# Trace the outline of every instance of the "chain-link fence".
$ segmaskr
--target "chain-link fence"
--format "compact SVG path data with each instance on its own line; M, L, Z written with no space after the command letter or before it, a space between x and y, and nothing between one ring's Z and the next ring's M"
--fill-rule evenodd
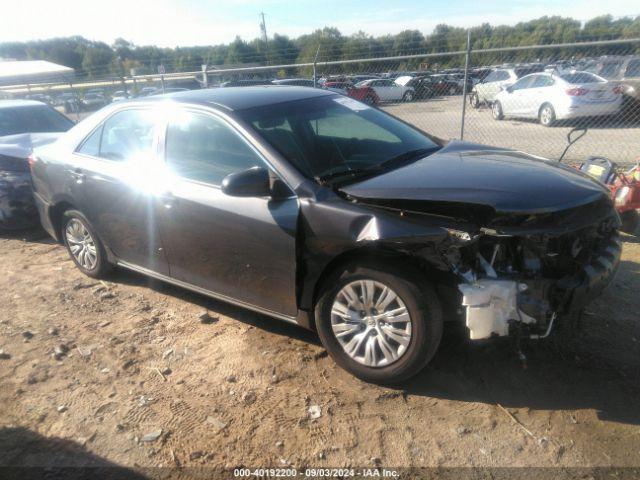
M386 57L351 58L332 61L330 52L317 51L314 62L277 65L204 66L186 71L165 72L161 65L158 74L122 76L71 82L55 81L0 87L0 96L37 99L47 102L77 120L110 102L134 97L199 88L219 88L275 83L328 89L374 105L442 139L458 139L520 150L549 158L557 158L565 148L567 132L576 127L588 128L588 134L570 150L567 156L568 161L579 161L593 155L606 156L619 163L630 163L640 156L640 38L510 47L483 48L482 39L468 38L464 49Z

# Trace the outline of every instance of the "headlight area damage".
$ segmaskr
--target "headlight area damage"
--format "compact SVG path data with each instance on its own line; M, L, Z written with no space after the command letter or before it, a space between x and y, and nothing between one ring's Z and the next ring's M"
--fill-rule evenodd
M427 266L426 275L450 291L440 298L466 322L471 339L476 340L499 336L516 335L520 338L543 338L549 334L555 322L570 313L578 311L604 289L612 279L620 262L621 244L618 234L619 219L613 210L609 199L604 196L585 205L549 213L500 213L490 207L455 203L349 198L358 214L351 218L352 241L359 245L373 245L384 250L395 251L414 258L416 266Z

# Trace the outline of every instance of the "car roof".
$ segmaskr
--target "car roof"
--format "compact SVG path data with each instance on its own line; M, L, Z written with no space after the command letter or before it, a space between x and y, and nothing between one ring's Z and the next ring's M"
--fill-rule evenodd
M33 100L0 100L0 108L10 108L30 106L46 106L46 104L42 102Z
M228 110L235 111L305 99L336 94L320 89L314 89L306 87L273 85L264 85L262 86L236 87L201 89L143 98L139 100L140 103L155 102L169 99L178 103L198 104L222 107Z

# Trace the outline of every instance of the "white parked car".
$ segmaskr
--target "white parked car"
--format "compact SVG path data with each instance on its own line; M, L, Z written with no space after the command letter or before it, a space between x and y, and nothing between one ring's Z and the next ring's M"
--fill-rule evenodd
M369 87L373 89L381 102L390 101L412 101L414 97L415 93L413 88L402 84L392 79L370 79L356 84L356 87Z
M491 104L494 100L497 94L501 92L504 88L512 85L521 78L532 73L538 72L542 69L536 67L522 66L523 67L505 68L499 68L494 70L486 76L484 80L476 84L473 88L470 97L471 104L474 108L478 108L482 104Z
M500 120L506 117L537 118L542 125L551 126L558 120L608 115L612 115L620 111L622 102L621 87L594 74L580 71L559 73L538 73L525 76L511 86L504 89L496 96L492 106L492 114L495 120Z

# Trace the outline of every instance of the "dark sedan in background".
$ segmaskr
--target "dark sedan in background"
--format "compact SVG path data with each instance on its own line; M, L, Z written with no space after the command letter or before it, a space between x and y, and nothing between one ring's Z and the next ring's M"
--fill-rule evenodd
M38 217L32 195L30 175L27 160L34 147L52 142L59 136L59 132L65 132L73 126L73 122L49 106L41 102L26 100L2 100L0 104L0 230L12 230L32 227L38 225Z
M31 164L36 201L45 230L65 244L78 269L95 278L104 275L113 264L315 330L336 362L365 381L396 382L415 374L432 358L440 342L444 320L465 322L472 340L511 335L521 338L540 338L599 293L611 280L619 262L618 220L607 189L581 172L519 152L460 142L446 144L385 113L353 99L320 89L271 86L201 90L111 105L76 126L55 143L38 149Z

